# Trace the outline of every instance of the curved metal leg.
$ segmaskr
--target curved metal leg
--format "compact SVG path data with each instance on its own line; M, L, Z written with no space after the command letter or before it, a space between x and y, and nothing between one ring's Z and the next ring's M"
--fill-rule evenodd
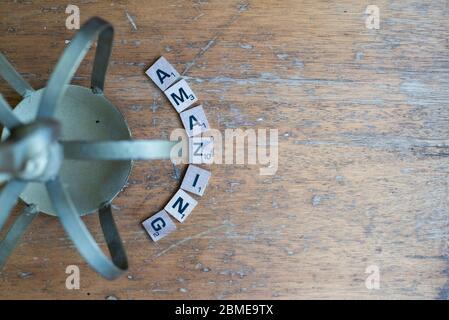
M47 182L46 185L50 198L55 209L66 232L72 240L80 253L89 264L93 268L103 276L108 279L114 279L127 269L127 263L123 248L118 248L116 243L118 232L114 223L111 222L113 216L109 217L107 211L103 211L101 221L103 230L107 232L105 235L108 246L113 256L112 261L108 259L96 242L82 221L77 212L73 203L67 193L58 176L53 180Z
M9 62L4 55L0 53L0 76L4 78L11 86L17 92L22 96L25 97L35 90L22 78L22 77Z
M19 196L26 186L26 182L18 180L11 180L6 184L0 192L0 231L4 225L10 214L11 209L14 207L18 200Z
M125 250L112 215L112 211L111 204L107 203L102 206L99 210L99 218L100 222L107 245L112 258L113 263L121 269L125 271L128 267L127 257Z
M92 71L91 80L91 87L94 93L103 93L104 87L104 83L107 70L108 66L108 62L111 54L112 49L113 37L114 34L112 26L110 26L102 31L99 36L97 43L97 48Z
M21 237L25 232L38 213L37 206L31 205L26 207L25 207L17 218L12 226L9 230L5 237L0 243L0 271L2 270L12 252L16 246Z
M177 144L177 142L162 140L134 140L130 141L102 141L98 142L78 141L68 141L60 142L64 150L64 157L72 159L97 160L140 160L163 159L169 159L172 147Z
M0 93L0 123L5 127L10 130L11 129L22 124L20 120L13 113L11 108L7 102Z
M81 63L94 40L99 36L91 81L93 92L103 92L105 74L107 69L109 57L111 52L113 36L113 27L107 22L98 17L90 19L86 22L72 40L55 67L40 102L37 118L51 118L65 93L66 88Z

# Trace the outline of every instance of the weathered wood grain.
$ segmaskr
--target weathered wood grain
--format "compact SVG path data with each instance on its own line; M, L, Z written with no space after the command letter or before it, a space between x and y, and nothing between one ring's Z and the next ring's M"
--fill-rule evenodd
M227 128L275 128L279 130L279 168L275 176L260 176L258 166L216 165L211 167L212 175L207 191L188 220L169 236L153 244L139 223L160 210L179 187L179 173L166 161L140 162L135 165L128 187L114 202L117 222L129 254L130 270L124 277L112 282L104 280L89 268L76 252L56 219L43 215L36 219L0 277L0 298L103 299L109 296L125 299L345 298L449 298L449 220L448 216L449 92L449 26L447 1L274 1L167 1L75 1L81 10L81 21L97 15L113 23L117 32L105 89L106 96L125 114L135 138L168 138L171 129L183 127L175 110L143 71L163 54L186 78L204 106L211 127L223 130ZM0 5L0 49L35 88L44 86L65 44L75 33L65 28L65 3L52 1L2 1ZM72 291L65 289L65 269L70 263L81 267L81 289ZM369 3L380 7L381 30L366 30L364 10ZM379 265L381 279L380 290L367 290L365 269L370 265ZM87 86L93 56L91 51L73 81ZM104 247L96 215L84 219ZM2 81L0 89L13 106L19 97Z

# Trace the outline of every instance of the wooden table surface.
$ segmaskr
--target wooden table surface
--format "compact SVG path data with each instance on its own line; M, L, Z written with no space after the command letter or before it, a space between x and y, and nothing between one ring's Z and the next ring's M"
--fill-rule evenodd
M181 183L169 161L137 162L128 186L114 202L117 222L129 256L130 269L123 277L111 282L103 279L89 268L73 247L57 219L42 215L35 220L0 276L0 298L67 299L279 299L309 298L418 299L449 298L449 218L448 214L449 94L449 10L447 1L271 1L267 0L251 1L96 1L80 0L72 3L79 6L82 22L95 15L111 21L116 31L113 53L106 81L105 94L125 115L135 138L167 138L173 129L182 127L176 112L143 71L158 57L164 55L185 77L204 105L211 126L222 131L228 128L256 129L270 128L279 130L279 168L274 176L260 176L258 165L213 165L210 186L190 217L176 232L156 243L152 242L139 223L163 207ZM65 28L67 2L59 1L2 1L0 5L0 49L34 88L43 87L64 48L76 31ZM73 263L81 269L81 289L67 291L65 268ZM380 8L380 30L367 30L365 9L371 3ZM88 86L93 55L91 51L72 82ZM375 265L380 270L380 290L369 290L365 284L367 267ZM97 216L93 215L83 219L104 248ZM2 81L0 91L14 107L20 97Z

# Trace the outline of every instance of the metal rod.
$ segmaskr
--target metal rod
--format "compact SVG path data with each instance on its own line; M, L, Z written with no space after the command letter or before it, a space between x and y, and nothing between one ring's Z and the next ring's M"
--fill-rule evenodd
M92 71L91 80L91 86L94 93L103 93L104 87L104 83L112 48L113 39L114 33L112 26L105 29L99 34L93 67Z
M37 206L31 205L25 207L19 215L9 230L5 237L0 243L0 270L2 270L12 252L16 246L21 237L25 232L38 213Z
M99 218L102 230L110 253L114 264L121 269L127 269L128 265L126 253L112 214L111 204L108 203L100 207L99 212Z
M0 192L0 231L4 225L10 214L11 209L15 206L22 191L24 190L27 183L23 181L19 180L11 180L6 184Z
M8 129L11 129L22 124L20 120L15 116L11 108L8 103L3 97L0 93L0 123L5 127Z
M12 88L22 96L25 97L30 93L34 91L34 90L23 78L15 69L9 62L4 55L0 53L0 75L5 81L9 83Z
M65 158L91 160L140 160L163 159L169 158L172 147L178 143L177 141L157 140L133 140L131 141L99 141L95 142L83 141L67 141L61 142L64 149L64 154Z

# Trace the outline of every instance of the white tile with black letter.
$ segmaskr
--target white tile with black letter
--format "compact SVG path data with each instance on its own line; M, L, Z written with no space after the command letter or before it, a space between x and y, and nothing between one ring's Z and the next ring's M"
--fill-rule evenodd
M190 137L200 134L209 130L210 129L209 124L202 105L201 105L188 109L180 113L181 120L183 124L187 134Z
M211 175L211 172L194 165L189 165L184 177L181 185L181 189L185 190L194 194L201 196L203 196L204 193Z
M174 84L164 92L167 97L172 105L176 110L179 113L183 111L194 104L194 103L198 101L197 97L188 84L184 79L182 79Z
M167 204L164 209L177 220L182 223L190 214L197 205L197 201L186 192L180 189L176 193Z
M163 91L167 89L178 80L180 79L180 75L174 67L162 56L148 69L144 72L149 76L156 85Z
M165 211L166 210L162 210L157 213L144 221L142 224L147 232L149 234L153 241L158 241L172 232L176 230L176 226L169 216Z
M213 163L214 157L214 145L212 137L203 137L193 137L189 138L189 164L209 164Z

